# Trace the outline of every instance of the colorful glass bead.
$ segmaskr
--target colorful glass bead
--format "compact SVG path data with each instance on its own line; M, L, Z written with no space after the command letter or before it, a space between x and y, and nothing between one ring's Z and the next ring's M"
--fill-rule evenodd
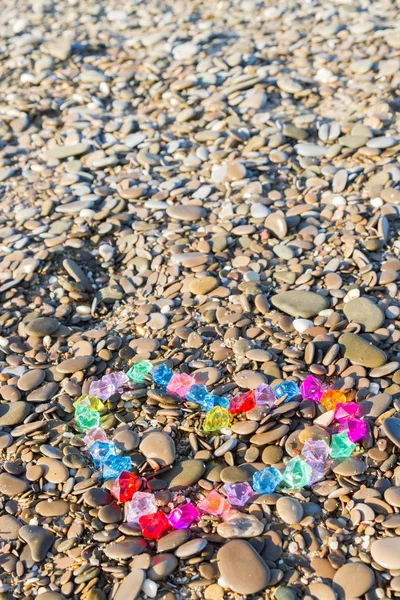
M103 477L105 480L118 478L120 474L124 471L128 471L131 467L131 461L130 457L126 456L111 456L103 463L102 468Z
M200 517L200 513L196 506L190 502L174 509L168 516L168 520L171 526L175 529L186 529L190 527L192 523Z
M224 407L217 406L207 412L203 424L203 428L204 432L209 433L214 433L220 431L221 429L228 428L230 424L230 414Z
M280 399L286 397L284 402L289 402L292 398L299 394L299 389L297 385L292 381L286 380L274 386L273 392L276 397Z
M88 395L82 395L73 404L76 409L79 406L84 406L90 408L91 410L101 412L106 407L103 403L100 398Z
M126 522L137 525L140 517L144 515L153 514L157 512L157 506L155 498L153 494L144 492L137 491L134 495L132 500L125 505L126 511Z
M229 410L230 403L230 399L226 397L222 397L213 395L214 406L219 406L224 408L227 410Z
M151 376L155 384L165 388L167 387L169 382L173 375L173 372L169 369L165 363L161 363L163 364L156 365L151 372Z
M339 429L340 432L346 432L348 437L351 442L356 442L361 439L366 435L367 431L367 425L365 421L357 418L352 417L347 419L347 420L340 424Z
M160 510L152 514L142 515L139 519L139 523L143 537L147 539L158 539L162 536L164 532L170 528L170 524L164 512L160 511Z
M89 450L88 450L92 458L93 463L96 468L100 468L111 456L116 456L116 448L114 443L110 442L105 442L97 441L90 446Z
M88 448L96 441L107 442L109 441L106 433L103 428L97 427L93 427L95 428L90 429L83 438L83 442L85 443Z
M312 485L318 481L324 478L325 473L326 463L312 461L311 459L306 459L307 464L311 467L312 471L311 481L310 479L309 485Z
M186 395L186 401L193 402L201 406L207 412L214 407L214 397L212 394L208 393L207 388L203 385L193 384Z
M152 363L146 360L142 360L137 362L133 364L127 372L127 376L132 383L140 384L144 382L146 376L150 374L153 369Z
M80 405L76 407L74 419L76 428L80 431L87 431L99 426L100 422L100 416L98 412L94 410L92 410L88 407L84 405Z
M335 409L336 405L339 403L346 403L347 399L344 393L338 390L334 390L330 389L324 391L323 395L321 396L320 403L324 406L327 411Z
M110 383L104 383L102 379L98 380L92 380L89 387L89 394L94 397L100 398L102 400L108 400L115 392L114 386Z
M250 411L256 406L256 399L254 390L250 390L250 391L238 394L231 399L230 403L229 412L232 414L237 414Z
M357 417L359 412L359 406L354 402L348 402L344 404L340 403L336 404L334 415L334 417L339 423L343 423L348 419L352 417Z
M115 479L110 488L110 493L116 498L118 502L122 503L131 500L134 494L139 491L142 483L142 479L133 473L126 471L122 471L117 479Z
M181 398L185 398L188 393L190 389L195 383L195 379L191 376L185 373L177 373L172 376L169 382L167 388L167 392L171 394L175 394Z
M226 518L231 512L231 507L228 501L220 494L216 490L212 490L199 504L198 507L201 511L214 516L220 516Z
M274 492L276 488L282 481L282 476L281 472L274 467L269 467L260 471L256 471L253 475L253 487L254 491L264 494L270 494Z
M283 476L283 482L289 489L300 489L310 484L312 477L312 467L304 460L299 456L295 456L288 461Z
M267 384L262 383L255 390L255 397L257 405L266 405L272 408L276 402L276 398L271 387Z
M331 444L331 458L345 458L350 456L355 448L355 444L350 440L346 432L342 432L337 434L332 435Z
M248 482L239 482L237 483L229 483L224 485L222 489L225 494L228 501L231 505L238 506L244 506L254 495L253 489L251 487Z
M319 462L324 465L328 459L330 454L330 449L328 444L324 440L320 440L308 439L305 443L302 450L302 456L308 461Z
M309 375L305 379L300 386L300 392L303 399L309 399L315 402L319 402L324 392L324 388L321 383L315 376Z

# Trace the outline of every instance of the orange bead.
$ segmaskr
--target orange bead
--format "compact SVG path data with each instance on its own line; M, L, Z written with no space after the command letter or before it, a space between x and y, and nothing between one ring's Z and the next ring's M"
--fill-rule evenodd
M348 400L346 396L343 392L336 390L326 390L323 394L321 398L320 403L324 406L327 411L335 409L337 403L346 403Z

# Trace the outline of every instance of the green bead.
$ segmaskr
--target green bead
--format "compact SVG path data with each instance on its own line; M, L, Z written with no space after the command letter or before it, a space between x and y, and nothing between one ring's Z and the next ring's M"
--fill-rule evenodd
M221 429L229 427L230 423L230 414L228 410L220 406L216 406L207 412L203 425L204 432L208 433L212 433L220 431Z
M98 398L93 396L87 395L82 395L73 404L76 409L79 406L86 406L92 410L101 412L105 407L102 401Z
M300 489L310 484L312 477L313 471L311 466L303 460L300 456L296 456L288 461L283 475L282 481L285 486L291 489Z
M348 437L346 431L340 433L332 435L331 442L331 452L330 454L331 458L345 458L350 456L354 450L356 446Z
M95 427L98 427L100 422L100 417L98 411L92 410L87 406L83 405L78 405L76 408L75 415L74 419L76 428L80 431L87 431Z
M133 364L129 370L128 369L127 375L129 379L132 383L144 383L145 376L149 375L153 368L152 363L146 360L142 360Z

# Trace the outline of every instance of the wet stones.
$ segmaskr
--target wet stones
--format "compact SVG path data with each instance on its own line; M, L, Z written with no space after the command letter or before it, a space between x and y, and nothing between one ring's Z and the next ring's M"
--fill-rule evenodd
M255 516L243 514L241 515L234 515L228 518L222 523L219 524L217 528L217 533L224 538L250 538L258 536L263 532L264 526Z
M270 578L270 573L269 568L249 543L243 540L232 540L223 545L219 550L217 555L218 567L225 585L234 592L245 595L257 593L265 589L269 582Z

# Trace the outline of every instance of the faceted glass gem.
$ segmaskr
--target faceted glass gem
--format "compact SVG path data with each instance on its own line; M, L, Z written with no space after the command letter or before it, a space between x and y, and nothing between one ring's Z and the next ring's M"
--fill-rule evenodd
M224 485L222 489L225 494L228 501L231 505L238 506L244 506L254 495L253 489L251 487L248 482L239 482L237 483L229 483Z
M269 467L260 471L256 471L253 475L253 487L254 491L264 494L269 494L273 493L282 480L282 475L280 471L273 467Z
M105 406L100 398L88 395L82 395L73 404L76 409L79 406L84 406L89 408L92 410L100 412L105 408Z
M124 471L128 471L131 467L131 461L130 457L126 456L111 456L103 463L102 467L103 477L105 480L118 478L120 474Z
M102 400L106 400L112 396L115 392L114 386L110 383L104 383L102 379L98 380L92 380L89 387L89 394L94 397L96 397Z
M195 383L195 379L191 376L187 374L183 373L177 373L172 376L169 382L167 388L168 393L175 394L181 398L185 398L188 393L190 389Z
M220 494L215 490L213 490L199 503L198 507L201 511L214 516L220 516L224 518L229 515L231 511L231 507L228 501Z
M219 406L229 410L230 403L230 399L226 397L222 397L213 395L214 405L215 406Z
M155 384L160 386L166 388L169 382L173 375L173 372L169 369L165 363L161 363L163 364L156 365L151 372L151 376Z
M171 526L175 529L184 529L189 528L192 523L200 517L200 513L196 506L190 502L174 509L168 516L168 520Z
M192 402L197 404L201 404L204 400L208 394L208 391L205 385L194 384L190 388L185 397L187 401Z
M254 390L250 390L250 391L238 394L231 399L230 403L229 412L232 414L237 414L250 411L256 406L256 399Z
M325 390L322 396L320 401L327 411L335 409L335 408L338 403L343 403L341 404L347 403L347 398L343 392L336 390L328 389L330 390Z
M132 383L140 384L144 382L145 378L153 369L152 363L146 360L142 360L137 362L133 364L127 372L127 376Z
M309 485L311 485L324 478L325 473L325 463L320 462L316 462L310 459L306 459L307 464L311 467L312 471L312 476Z
M90 454L95 467L100 468L102 464L106 462L108 458L112 456L116 456L116 451L115 444L111 442L105 442L97 441L90 446L89 450L88 450Z
M300 456L296 456L289 460L283 474L283 482L289 489L300 489L310 484L312 477L312 467L304 460Z
M114 480L110 488L110 493L116 498L118 502L122 503L131 500L134 494L139 491L142 483L142 479L133 473L128 471L124 471L120 473L118 478Z
M276 397L280 399L286 397L285 402L289 401L294 397L299 394L299 389L295 382L287 380L274 386L273 392Z
M92 410L88 407L84 405L78 405L76 408L74 418L76 428L80 431L87 431L99 426L100 422L100 415L96 410Z
M266 405L272 408L276 402L276 398L271 387L267 384L262 383L255 390L255 397L257 405Z
M212 433L220 431L221 429L228 428L230 424L230 414L224 407L217 406L207 412L203 424L203 428L204 432L208 433Z
M337 434L332 435L331 442L331 458L345 458L350 456L355 448L355 444L350 440L346 432L342 432Z
M143 515L139 517L139 523L143 537L147 539L158 539L162 536L164 532L170 528L170 524L165 514L160 510L153 514Z
M300 392L303 399L309 399L316 402L319 402L324 392L324 389L321 383L315 376L309 375L305 379L300 386Z
M310 461L322 463L324 465L329 458L330 450L329 446L324 440L320 440L308 439L305 443L302 450L302 455L310 465Z
M353 417L346 420L340 424L339 429L340 432L346 432L348 437L350 441L354 443L361 439L366 435L367 431L367 425L364 420Z
M354 402L348 402L344 404L340 403L336 404L334 415L334 417L339 423L343 423L348 419L352 417L357 417L359 412L359 406Z
M94 427L86 433L86 434L83 438L83 442L85 443L88 448L96 441L107 442L109 441L106 433L102 428L98 427Z
M157 512L157 507L155 498L153 494L144 492L137 491L134 495L132 500L125 505L126 509L126 521L130 524L138 524L140 517L144 515L153 514Z

